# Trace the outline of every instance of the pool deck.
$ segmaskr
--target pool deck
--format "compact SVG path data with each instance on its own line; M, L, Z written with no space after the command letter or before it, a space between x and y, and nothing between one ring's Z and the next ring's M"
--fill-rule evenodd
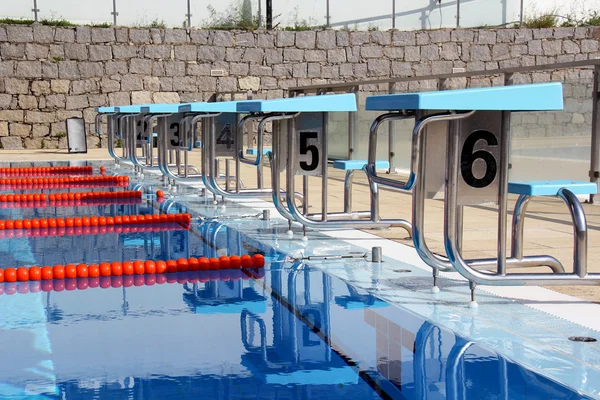
M478 309L468 308L469 289L465 279L455 272L441 274L440 293L431 293L431 270L420 259L403 229L357 231L350 229L317 231L309 230L307 243L302 243L300 227L294 226L295 236L291 239L286 237L287 224L277 213L269 199L244 199L228 201L224 208L196 195L167 191L167 197L185 203L196 215L223 218L221 222L287 255L330 255L368 252L374 246L382 246L385 263L374 264L361 259L338 261L309 261L310 265L371 292L388 301L499 353L506 357L589 396L600 399L600 343L578 343L567 340L572 336L588 336L600 338L600 291L597 287L559 287L551 288L533 287L477 287ZM535 199L530 206L525 232L525 254L547 254L555 256L570 270L572 257L572 230L567 209L559 199ZM491 207L468 207L465 213L464 256L468 258L495 256L497 215ZM70 155L64 151L2 151L2 161L25 161L108 160L107 166L113 165L105 149L95 149L86 154ZM438 200L428 200L426 204L426 238L432 250L443 254L442 237L443 203ZM588 267L590 272L600 272L600 264L596 261L600 252L600 207L584 203L588 219L589 233ZM380 197L382 217L410 217L411 199L408 194L383 189ZM332 211L342 209L344 172L330 168L329 204ZM365 178L358 174L355 180L354 205L356 210L368 208L368 189ZM320 185L311 185L311 209L318 209ZM255 215L265 209L270 209L273 220L269 222L260 221ZM254 181L255 172L245 168L241 178L249 183ZM191 164L200 165L199 153L194 152L189 159ZM156 186L159 176L148 173L146 179ZM265 170L265 186L271 183ZM201 183L194 183L192 187L201 187ZM255 216L243 219L239 216Z

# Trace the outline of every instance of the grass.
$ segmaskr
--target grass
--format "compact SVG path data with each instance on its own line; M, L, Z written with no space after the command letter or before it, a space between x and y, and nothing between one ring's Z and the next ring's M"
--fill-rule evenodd
M43 25L49 26L64 27L71 27L78 26L67 20L63 19L43 19L39 22Z
M582 23L586 26L600 26L600 14L596 11L595 11Z
M118 148L122 148L122 139L118 139L115 144L115 147Z
M109 22L104 22L102 23L96 23L91 25L92 27L101 28L109 28L113 26L113 24Z
M536 29L556 27L558 26L558 16L551 14L541 14L526 18L523 22L523 26L527 28L531 28Z
M30 25L34 23L34 20L25 19L21 19L3 18L4 19L0 19L0 24L15 25Z
M62 61L64 61L64 58L59 56L54 56L53 58L52 56L52 61L56 63Z
M65 137L67 136L66 132L58 132L54 135L56 138L60 138Z

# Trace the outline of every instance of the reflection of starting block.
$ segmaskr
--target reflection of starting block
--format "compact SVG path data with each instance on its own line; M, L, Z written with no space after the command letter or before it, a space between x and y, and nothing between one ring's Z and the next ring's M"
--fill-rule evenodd
M184 300L196 314L241 314L245 311L251 312L257 314L265 314L267 305L265 297L257 293L255 289L251 287L243 287L249 283L245 280L227 281L216 280L203 283L194 284L192 288L185 286L187 292L182 295Z

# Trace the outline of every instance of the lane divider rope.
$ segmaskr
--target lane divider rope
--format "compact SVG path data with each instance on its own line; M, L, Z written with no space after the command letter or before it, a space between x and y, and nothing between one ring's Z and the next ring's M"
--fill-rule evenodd
M39 178L0 178L0 187L3 189L17 187L21 189L44 188L67 187L103 186L111 185L112 186L127 186L129 182L129 176L101 176L75 177L63 176L61 177Z
M89 216L70 218L49 218L17 220L0 220L0 231L5 230L21 229L26 230L36 229L57 228L73 227L131 225L142 225L172 223L178 223L189 224L191 221L191 214L154 214L109 217L99 216Z
M59 201L78 200L83 200L85 201L97 199L111 199L134 198L142 198L143 193L140 191L120 191L116 192L87 192L61 193L51 194L47 195L43 193L27 194L0 194L0 203L25 202L44 202L48 200L51 202Z
M38 228L32 229L24 229L0 230L0 239L7 238L6 239L27 237L80 236L116 233L117 234L123 233L150 232L159 232L177 230L190 230L189 225L178 223L162 223L158 225L121 225L65 227L61 227L42 229Z
M0 175L14 176L21 175L38 176L42 175L63 174L93 174L93 166L63 166L61 167L38 167L16 168L0 168Z
M0 282L15 282L42 281L84 278L114 277L138 275L158 275L205 271L236 270L254 268L265 268L265 258L261 253L251 256L247 254L240 256L222 256L218 258L209 258L205 257L195 258L182 258L164 261L160 260L140 260L120 262L102 262L98 264L73 264L49 266L36 266L0 269Z
M81 200L60 200L48 202L42 201L24 202L0 203L0 209L13 209L35 208L58 207L80 207L115 204L142 204L142 198L114 198L116 199Z
M215 281L228 281L249 280L253 279L258 280L264 278L264 269L251 268L253 269L236 270L202 271L185 272L174 274L159 274L120 276L55 280L0 283L0 294L12 295L17 293L22 294L54 291L59 292L65 290L69 291L100 287L101 289L128 287L152 286L156 284L179 284Z

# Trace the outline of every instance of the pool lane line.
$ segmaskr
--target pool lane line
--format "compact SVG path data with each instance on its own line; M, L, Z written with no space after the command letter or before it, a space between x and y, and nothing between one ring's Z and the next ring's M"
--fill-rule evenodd
M46 202L44 201L33 201L6 203L0 202L0 209L14 210L19 209L48 208L85 207L119 205L129 205L142 204L144 199L134 198L116 198L114 199L82 200L62 200Z
M30 167L0 168L0 176L16 176L20 174L23 174L31 176L48 175L62 173L74 174L78 175L87 174L93 174L93 166L54 166L52 167Z
M226 281L248 280L252 279L259 280L265 277L261 273L262 269L251 268L245 270L241 269L194 271L158 274L130 275L56 279L40 281L10 282L0 283L0 295L4 294L9 295L56 291L56 292L92 289L97 288L106 289L111 288L151 286L165 284L179 284L215 281Z
M166 224L178 223L189 229L191 222L191 215L187 213L179 214L146 214L118 216L113 217L97 216L70 217L64 218L60 217L56 218L49 218L13 220L12 219L0 220L0 231L9 231L14 229L27 231L29 230L53 228L86 227L106 227L126 225L143 226L158 226Z
M242 271L249 276L259 285L265 290L291 313L302 323L305 325L323 341L338 356L350 367L357 371L360 378L372 388L374 392L378 394L383 400L393 400L394 398L389 395L373 377L366 371L362 369L358 363L354 361L348 356L332 342L330 337L324 333L314 324L304 316L285 299L279 294L275 292L272 288L268 286L264 280L257 280L252 275L248 275L248 271Z

